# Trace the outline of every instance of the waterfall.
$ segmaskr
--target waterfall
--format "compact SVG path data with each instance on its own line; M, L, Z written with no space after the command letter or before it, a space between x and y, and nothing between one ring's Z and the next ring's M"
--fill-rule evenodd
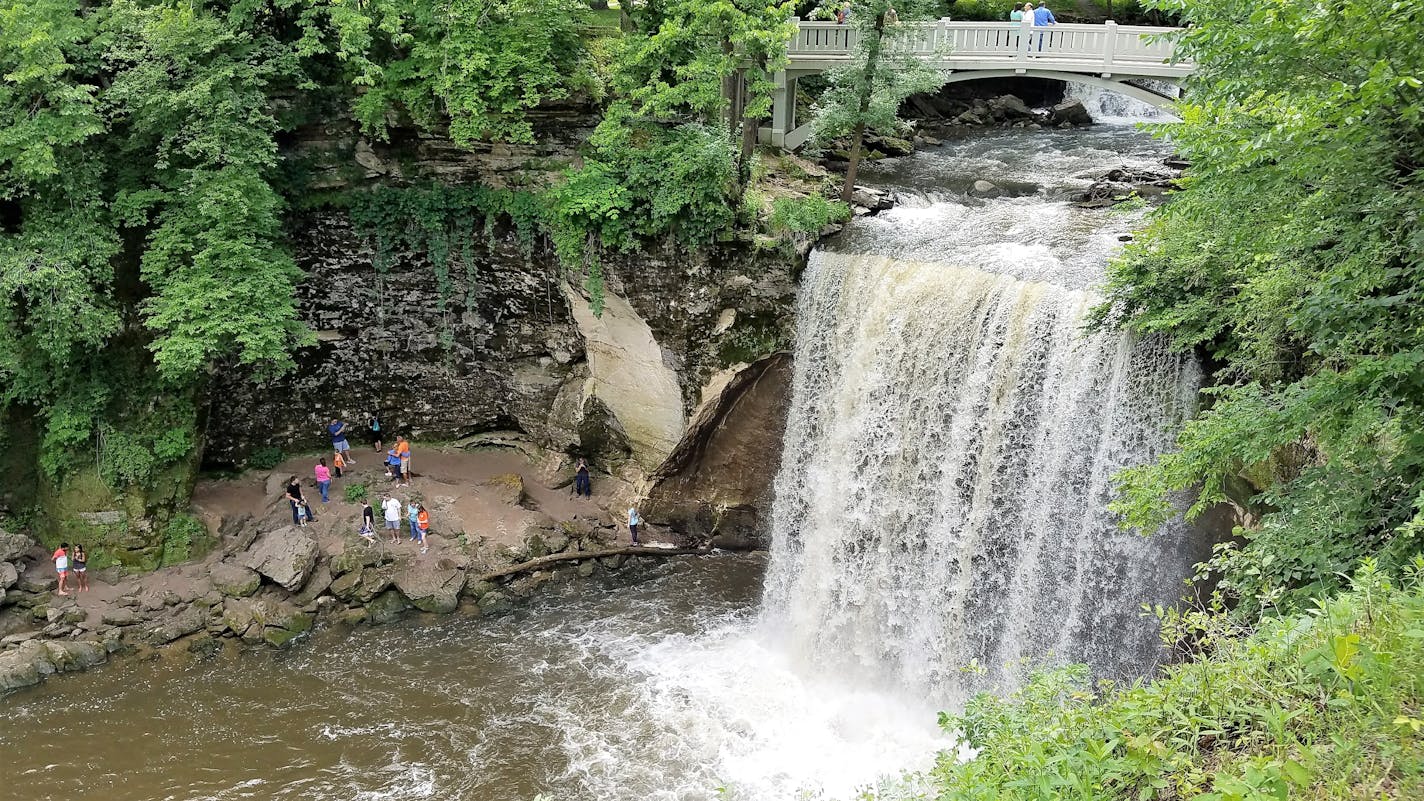
M947 264L818 251L803 281L793 393L776 496L764 615L800 662L951 705L982 689L1002 689L1019 683L1027 666L1049 662L1087 662L1099 675L1126 676L1148 672L1159 654L1155 621L1141 618L1139 604L1173 601L1194 559L1180 524L1149 538L1120 531L1107 507L1116 470L1148 461L1168 446L1176 426L1192 411L1200 376L1194 362L1124 335L1084 335L1083 316L1096 299L1091 293Z
M1131 124L1139 122L1168 122L1177 119L1168 112L1114 91L1084 84L1068 82L1064 99L1080 101L1095 122L1107 124ZM1177 97L1179 88L1165 82L1142 78L1140 83L1162 93Z

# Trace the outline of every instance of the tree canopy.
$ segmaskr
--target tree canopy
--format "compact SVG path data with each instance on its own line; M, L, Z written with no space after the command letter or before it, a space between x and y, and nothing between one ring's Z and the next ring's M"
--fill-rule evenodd
M1230 498L1254 518L1240 533L1245 542L1222 544L1208 568L1243 614L1297 606L1314 594L1336 588L1364 555L1378 554L1388 566L1419 550L1424 516L1424 182L1424 37L1419 19L1388 0L1320 4L1301 0L1160 0L1158 6L1190 22L1178 50L1198 63L1180 111L1184 122L1161 129L1192 164L1184 190L1155 217L1146 233L1113 268L1098 322L1166 336L1180 349L1200 349L1216 368L1207 410L1180 434L1180 451L1124 476L1121 510L1130 523L1149 529L1170 511L1173 492L1201 486L1194 512Z

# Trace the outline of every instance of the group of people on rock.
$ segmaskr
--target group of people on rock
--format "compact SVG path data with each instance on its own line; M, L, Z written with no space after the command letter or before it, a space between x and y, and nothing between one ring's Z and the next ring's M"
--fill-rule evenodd
M75 593L84 592L90 590L87 573L87 554L83 544L76 544L70 553L70 543L64 542L52 555L58 579L57 594L61 596L69 595L67 584L70 572L74 573L75 581Z
M327 428L332 444L333 455L330 465L326 457L319 457L313 469L315 482L323 504L329 503L332 479L342 477L343 471L356 465L348 435L349 425L340 418L333 418ZM411 485L411 444L402 435L386 453L384 462L386 476L403 488ZM422 554L429 550L430 516L428 510L414 497L410 497L404 506L410 541L420 544ZM289 502L294 526L303 527L316 520L309 503L303 495L300 479L295 475L288 478L284 498ZM387 493L381 499L382 521L392 543L399 542L403 501ZM575 466L574 491L576 496L591 497L592 491L590 469L585 459L579 458ZM363 500L360 535L368 541L376 542L376 516L369 500ZM383 445L383 429L378 417L373 415L368 423L374 451L379 454ZM635 506L628 509L628 523L632 544L639 545L638 528L642 521Z

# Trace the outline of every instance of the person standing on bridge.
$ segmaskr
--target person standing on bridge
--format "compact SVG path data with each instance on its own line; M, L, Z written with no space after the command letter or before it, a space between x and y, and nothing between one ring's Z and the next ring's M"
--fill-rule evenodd
M1044 27L1056 25L1056 19L1050 9L1047 8L1045 0L1039 0L1038 6L1032 13L1034 27ZM1041 51L1043 47L1044 34L1040 33L1038 39L1038 44L1037 49Z
M1027 15L1031 21L1033 8L1031 3L1024 3L1023 7L1015 6L1011 11L1009 17L1010 21L1017 23L1022 22Z

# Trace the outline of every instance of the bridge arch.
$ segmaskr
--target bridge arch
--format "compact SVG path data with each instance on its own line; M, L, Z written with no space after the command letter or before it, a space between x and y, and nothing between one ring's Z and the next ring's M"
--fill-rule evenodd
M1160 108L1169 108L1176 101L1166 93L1129 81L1151 79L1175 85L1192 72L1193 64L1175 57L1176 29L1118 25L1112 21L1099 25L1073 24L1035 26L1030 22L956 22L946 18L933 22L908 24L898 35L897 44L945 75L944 84L999 77L1035 77L1099 87ZM797 33L788 48L788 66L774 77L776 87L770 125L761 129L762 141L790 149L800 146L810 134L810 128L796 121L795 100L797 79L847 64L853 57L858 34L852 26L797 21Z
M1171 111L1177 98L1155 91L1150 88L1115 79L1089 74L1030 69L1023 71L1011 69L954 72L945 77L944 86L953 83L995 78L1040 78L1087 85L1115 92L1163 110ZM1174 86L1178 85L1175 81L1168 79L1154 79Z

